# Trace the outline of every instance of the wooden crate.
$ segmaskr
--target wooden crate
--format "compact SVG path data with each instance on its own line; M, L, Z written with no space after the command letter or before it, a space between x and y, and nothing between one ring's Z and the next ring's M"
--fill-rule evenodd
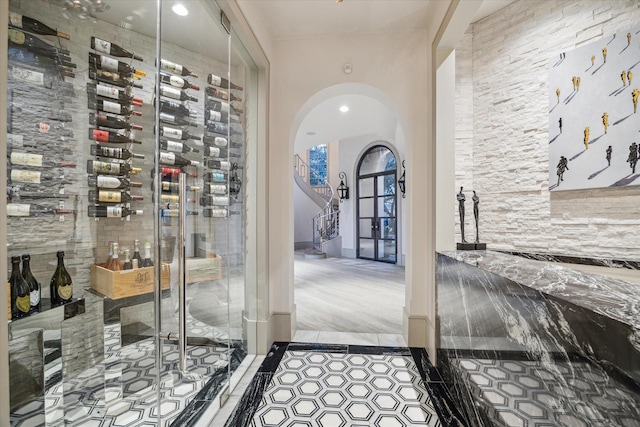
M190 258L186 260L186 283L189 284L197 282L219 280L222 276L222 267L221 256L214 254L208 254L207 258Z
M117 299L149 293L154 291L155 267L147 267L130 270L116 271L109 270L95 264L91 265L90 276L90 280L91 288L104 295L112 299ZM162 274L161 281L162 289L168 289L170 286L170 266L167 264L162 264Z

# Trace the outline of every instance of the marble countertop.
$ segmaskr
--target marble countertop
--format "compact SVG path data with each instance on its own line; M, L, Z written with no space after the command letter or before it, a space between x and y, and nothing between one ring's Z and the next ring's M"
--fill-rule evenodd
M513 255L490 251L449 251L441 254L505 278L543 293L553 296L630 326L635 330L633 334L638 343L640 343L640 285L600 275L584 273L549 262L532 260Z

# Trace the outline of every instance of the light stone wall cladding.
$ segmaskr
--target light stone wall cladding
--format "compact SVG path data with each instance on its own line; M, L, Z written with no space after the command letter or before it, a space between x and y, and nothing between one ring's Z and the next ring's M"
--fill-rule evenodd
M640 225L640 187L583 190L549 193L548 188L548 61L560 53L638 25L640 21L640 4L636 1L568 1L527 1L516 2L472 25L472 74L467 67L457 67L463 75L456 77L461 84L473 78L473 147L462 144L470 131L463 126L456 130L456 148L463 146L456 160L456 177L462 185L469 178L458 171L468 168L467 161L470 151L473 158L472 181L481 198L481 238L493 249L500 249L628 259L638 259L640 255L640 233L634 232ZM466 35L459 45L463 59L470 41ZM456 115L469 115L468 110L458 109Z

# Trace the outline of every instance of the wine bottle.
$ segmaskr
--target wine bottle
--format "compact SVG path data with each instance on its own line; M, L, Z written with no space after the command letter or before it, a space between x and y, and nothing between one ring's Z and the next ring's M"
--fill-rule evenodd
M232 153L228 150L217 147L209 146L205 146L204 153L205 156L220 158L238 158L242 156L236 153Z
M234 101L241 102L242 98L228 92L218 88L208 87L204 89L207 96L220 99L226 101Z
M30 313L39 312L41 308L41 285L33 275L30 268L30 254L22 254L22 275L29 287L30 293Z
M108 255L106 260L102 267L106 268L110 264L113 254L113 241L109 241L108 244Z
M58 215L71 214L75 212L74 210L59 209L41 205L33 204L27 204L7 203L7 216L37 217L54 216Z
M239 212L229 211L227 209L223 208L205 208L202 210L204 218L205 217L212 218L227 218L228 216L235 215L239 215Z
M95 156L127 160L131 158L143 159L146 157L143 155L134 153L127 149L121 148L116 148L108 147L100 145L90 145L91 154Z
M191 135L188 131L176 128L165 126L160 126L160 135L169 138L180 140L194 139L195 140L201 140L202 136Z
M227 122L239 124L241 122L240 118L236 115L218 111L212 110L205 110L205 122L218 122L227 123Z
M125 249L124 252L124 262L122 266L122 270L129 270L133 269L133 266L130 255L130 251L129 249Z
M178 168L165 167L161 167L160 172L163 181L168 180L177 180L178 174L183 173L182 169ZM187 176L194 178L198 176L197 173L187 173ZM154 177L154 171L152 168L151 173L152 180Z
M63 75L69 69L77 68L77 65L69 61L59 60L44 55L40 55L22 48L15 46L10 46L8 49L8 56L9 60L18 61L22 63L44 68L49 69L56 70Z
M62 193L54 191L47 191L40 189L35 190L37 191L24 191L21 185L8 185L7 188L7 201L17 201L23 199L65 199L69 198L69 195Z
M55 36L63 39L70 40L70 36L68 34L60 32L46 25L40 21L34 19L14 12L9 12L9 22L11 26L19 28L35 34Z
M99 99L93 97L89 99L88 108L92 110L101 111L112 113L124 116L128 116L132 115L141 116L141 112L134 110L128 106L119 104L119 103L111 101Z
M99 55L89 52L89 65L94 67L100 69L112 72L117 72L122 76L126 76L130 75L135 74L142 76L146 76L146 72L136 69L123 62L117 60L104 55Z
M145 256L141 266L144 267L150 267L154 265L154 264L151 258L151 246L150 242L145 242L144 246L144 250Z
M181 77L164 73L160 73L160 79L161 83L165 83L178 88L183 89L192 89L198 91L200 90L200 87L196 85L191 83L185 79Z
M132 79L120 76L120 74L116 72L112 72L92 67L90 67L89 72L89 79L96 80L117 86L125 88L135 87L141 89L144 87L142 85L133 81Z
M206 184L204 187L204 194L206 195L213 194L220 195L224 195L228 194L228 188L226 184Z
M206 207L211 206L229 206L234 204L234 200L227 196L211 195L202 195L200 198L200 206Z
M205 166L211 169L216 169L225 171L229 171L232 170L235 164L228 161L223 160L211 159L206 159L204 163L205 163Z
M168 151L176 153L187 153L191 152L198 153L199 151L198 149L194 149L183 143L174 141L164 140L160 140L161 148Z
M190 101L197 102L198 98L188 95L185 91L171 86L165 85L160 85L160 95L170 98L182 101Z
M160 64L160 68L175 74L183 76L192 76L198 78L197 74L189 70L185 67L179 64L163 59L161 59Z
M88 206L88 217L106 217L113 218L126 217L130 215L143 215L143 210L132 210L128 208L124 207L108 206Z
M90 128L89 131L89 138L99 142L112 143L121 143L126 144L131 143L142 144L142 141L130 138L130 137L109 131Z
M136 174L140 173L143 169L132 167L126 163L105 162L101 161L91 160L87 160L87 173L94 175L121 175Z
M11 315L12 319L18 319L28 316L31 309L30 302L30 289L28 284L20 272L20 256L14 256L11 258L12 266L12 272L9 281L11 288Z
M203 143L208 146L213 146L224 147L228 146L228 139L224 137L220 136L208 135L204 135L203 138Z
M189 166L198 166L200 163L197 161L187 159L180 155L176 153L170 152L160 152L160 163L162 164L182 167Z
M72 280L64 265L64 251L58 251L57 254L58 262L57 267L51 280L52 297L51 295L52 305L60 305L71 301L73 290Z
M179 193L179 183L175 182L166 181L162 181L161 184L161 192L175 193ZM199 191L201 188L198 186L191 186L187 185L186 187L187 191Z
M87 83L87 93L91 95L96 95L107 98L113 99L123 104L132 104L136 106L141 106L143 103L143 99L130 95L127 90L120 89L116 87L102 84L91 83Z
M91 48L101 53L118 57L128 58L132 58L142 62L143 58L129 51L114 43L109 42L93 36L91 38Z
M180 215L180 210L178 209L161 209L161 217L166 218L172 218L179 217ZM185 211L185 215L190 216L196 216L200 214L196 211Z
M14 80L24 82L41 86L47 89L53 89L58 90L62 93L63 92L73 93L73 86L69 86L69 84L61 81L58 75L52 75L34 70L29 68L20 67L13 65L9 67L9 71L8 75Z
M165 113L182 116L183 117L197 117L197 112L189 109L180 103L172 101L166 100L160 100L159 104L160 106L160 111ZM155 108L156 105L156 100L154 97L153 104Z
M229 88L235 90L243 90L243 88L229 81L229 80L213 74L208 74L207 80L208 84L224 88Z
M57 125L55 125L43 122L40 122L35 125L37 129L38 129L40 133L46 133L58 136L63 137L73 138L74 134L71 130L65 128L64 123Z
M112 247L113 247L111 260L109 262L105 267L107 269L113 271L119 271L123 270L121 261L119 259L119 245L117 242L113 242Z
M242 135L242 131L237 131L227 124L225 123L207 121L206 126L207 130L210 132L225 135Z
M198 201L194 198L190 198L182 199L180 195L174 194L161 194L160 201L163 204L178 204L182 202L193 203L197 202Z
M25 47L24 48L35 53L57 59L63 60L67 62L71 62L71 58L69 56L69 51L52 45L34 36L15 29L8 29L9 45Z
M226 183L227 181L227 176L225 173L219 172L207 171L203 176L203 180L205 184L216 183Z
M90 190L88 196L89 202L96 203L127 203L133 201L139 201L144 200L144 196L135 196L131 195L127 192L104 190Z
M130 181L125 178L121 177L114 176L96 175L88 175L88 186L93 187L105 189L123 189L127 190L132 187L141 187L143 183Z
M68 161L45 161L43 155L39 154L35 154L23 152L12 150L9 155L11 164L16 165L38 167L62 167L75 168L76 164L72 162Z
M181 126L188 126L197 127L198 125L190 120L179 116L163 112L160 112L160 121L171 124Z
M143 262L143 260L140 254L140 241L136 239L135 241L134 239L134 251L133 260L137 260L137 264L138 266L142 266Z
M126 120L104 114L96 113L89 113L89 124L91 125L105 127L114 129L135 130L141 130L144 128L140 125L133 124Z
M40 184L50 186L69 184L70 182L64 179L64 175L58 175L48 171L39 171L16 169L11 169L10 176L10 182L15 183Z

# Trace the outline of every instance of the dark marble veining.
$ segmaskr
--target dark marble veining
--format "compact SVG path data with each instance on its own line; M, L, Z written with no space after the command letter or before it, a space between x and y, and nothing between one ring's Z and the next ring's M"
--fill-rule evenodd
M640 299L638 285L602 276L582 273L554 264L496 252L459 251L438 255L437 280L439 335L438 366L446 382L451 382L454 395L468 423L473 426L500 425L545 425L555 417L559 425L619 425L622 419L640 420ZM546 402L533 402L533 395L549 396ZM520 371L527 372L527 379L520 382ZM576 387L586 389L578 394Z
M583 257L563 255L524 252L506 251L497 251L502 253L514 255L533 260L553 262L573 264L577 264L617 268L622 268L636 270L640 270L640 261L615 259L609 258L599 258Z

